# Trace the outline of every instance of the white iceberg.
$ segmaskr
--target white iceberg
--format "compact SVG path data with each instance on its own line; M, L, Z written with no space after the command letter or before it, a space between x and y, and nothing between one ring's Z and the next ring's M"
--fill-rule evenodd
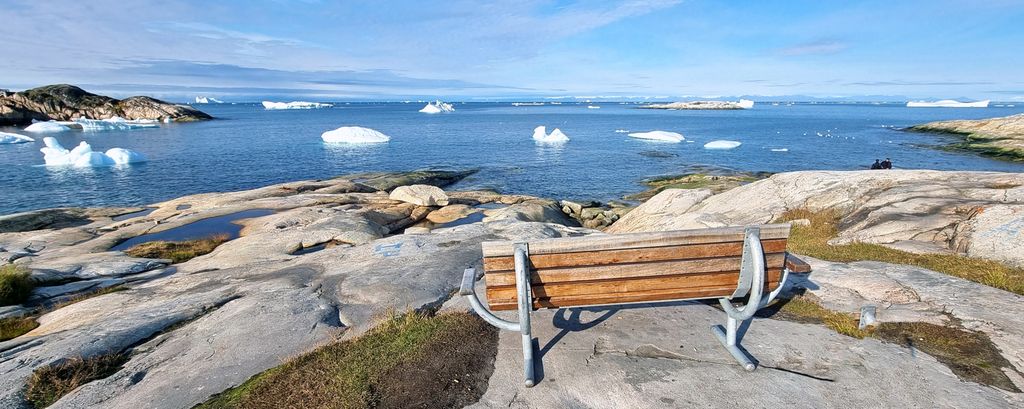
M629 131L624 129L617 129L613 132L618 133L629 133Z
M30 125L23 130L27 132L42 133L62 132L71 130L70 128L55 121L47 121L43 122L36 122Z
M428 102L419 112L431 114L441 113L446 112L454 112L455 110L451 104L445 103L439 100L435 100L435 102L431 103Z
M590 109L599 109L602 107L593 105L588 105L587 108Z
M97 120L80 118L74 120L74 123L80 125L83 131L99 131L122 130L129 130L145 128L154 128L158 127L156 120L134 120L130 121L116 116L108 119Z
M198 104L222 103L224 102L216 99L217 98L210 97L198 96L196 97L195 98L195 103Z
M324 142L331 143L367 144L372 143L385 143L390 141L390 137L378 131L368 128L352 126L338 128L330 131L324 132L321 136Z
M120 165L143 162L147 160L145 156L137 152L121 148L112 148L105 153L93 151L91 146L83 141L70 151L65 148L53 137L47 137L42 140L46 146L40 150L44 155L45 166L58 167L64 166L79 167L100 167Z
M755 102L751 100L741 99L735 104L740 108L745 109L749 109L753 108Z
M940 100L935 102L919 101L910 101L905 105L908 107L933 107L956 108L987 108L991 100L985 100L974 102L963 102L952 100Z
M670 142L678 143L686 139L681 134L673 132L661 131L657 130L655 131L645 132L629 133L627 136L640 139L652 140Z
M268 110L277 110L300 109L316 109L333 107L333 104L301 101L283 102L261 101L264 108Z
M705 149L732 149L737 147L741 145L741 142L736 141L722 140L716 140L706 143L704 146Z
M30 137L18 134L2 132L0 132L0 144L14 144L32 142L35 140Z
M554 129L550 134L546 133L546 126L539 126L536 127L532 138L538 143L553 144L563 143L569 141L569 138L558 128Z
M790 150L787 148L771 148L773 149L769 149L773 152L787 152Z

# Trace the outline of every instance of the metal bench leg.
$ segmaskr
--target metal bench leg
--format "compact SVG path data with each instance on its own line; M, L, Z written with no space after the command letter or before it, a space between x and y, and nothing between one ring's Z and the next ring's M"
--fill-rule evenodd
M532 340L530 315L532 308L532 297L530 285L530 278L528 264L528 247L526 243L518 243L515 247L514 259L515 263L516 281L519 312L519 325L522 338L524 365L525 387L535 386L534 357L535 353Z
M737 291L729 298L718 299L727 316L726 328L716 324L711 327L712 331L727 350L745 370L752 371L757 368L750 356L740 349L739 344L738 328L744 322L752 318L755 312L761 307L765 276L764 255L759 236L759 228L748 228L745 233L745 238L739 285ZM744 296L749 290L749 300L745 306L738 308L733 305L730 299Z

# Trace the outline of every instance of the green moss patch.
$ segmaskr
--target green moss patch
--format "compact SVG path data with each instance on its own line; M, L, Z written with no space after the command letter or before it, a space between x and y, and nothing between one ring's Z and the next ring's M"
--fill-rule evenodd
M125 251L126 254L136 257L162 259L170 259L175 264L184 262L196 257L210 253L218 246L231 238L226 233L205 238L178 242L166 241L155 241L143 243L132 247Z
M472 314L460 313L432 316L412 313L399 317L392 317L360 337L324 346L255 376L239 386L221 393L198 408L283 408L287 407L346 408L461 407L477 401L486 389L486 382L493 370L493 362L497 349L497 330Z
M30 277L29 272L18 266L11 264L0 266L0 306L15 305L20 304L29 298L35 286Z

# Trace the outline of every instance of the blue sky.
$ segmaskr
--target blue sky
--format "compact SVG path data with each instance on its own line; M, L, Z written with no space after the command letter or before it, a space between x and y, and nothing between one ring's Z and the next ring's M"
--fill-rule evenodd
M818 97L893 95L921 98L1024 99L1024 1L685 1L674 0L477 2L473 1L224 1L0 0L0 35L4 44L0 67L0 87L19 89L57 82L80 84L91 90L116 95L144 93L173 99L205 94L227 100L251 100L253 96L307 96L325 100L433 97L460 99L504 97L597 96L644 96L677 99L681 96L806 95Z

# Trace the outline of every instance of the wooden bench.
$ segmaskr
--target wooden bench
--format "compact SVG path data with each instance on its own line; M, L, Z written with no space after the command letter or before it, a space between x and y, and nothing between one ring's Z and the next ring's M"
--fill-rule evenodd
M484 278L489 309L483 306L475 292L476 271L472 268L465 270L460 295L468 297L472 307L483 319L499 328L522 333L526 387L534 386L534 353L529 313L535 309L703 299L718 299L727 316L726 326L712 326L712 330L732 356L748 371L756 369L751 359L738 347L737 328L778 295L789 272L809 272L807 264L787 254L786 247L790 229L789 223L769 225L548 239L525 242L486 242L482 244ZM490 310L517 310L520 321L512 322L496 317ZM739 301L748 300L743 306L733 306L733 300Z

